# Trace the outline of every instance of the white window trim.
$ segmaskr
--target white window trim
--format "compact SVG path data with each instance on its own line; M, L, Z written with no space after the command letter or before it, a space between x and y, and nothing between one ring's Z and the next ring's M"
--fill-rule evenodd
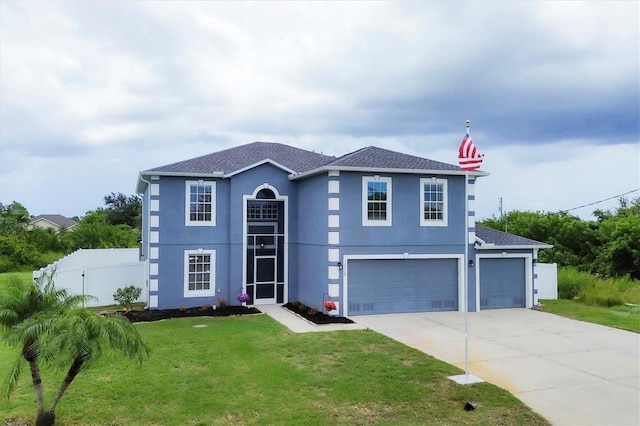
M185 183L185 226L216 226L217 197L216 194L216 181L192 180L187 180ZM209 221L190 221L190 186L194 184L197 185L206 185L211 186L212 205L211 220Z
M215 296L216 292L215 280L216 266L216 250L205 250L200 249L196 250L184 250L184 262L183 266L184 274L184 298L197 297L206 297ZM210 255L210 286L209 290L189 290L189 255Z
M427 183L432 183L434 180L431 178L420 178L420 226L429 226L444 227L448 226L448 212L449 208L448 197L448 181L445 179L435 179L436 184L443 184L443 219L439 220L433 219L428 220L424 218L424 205L425 201L424 196L424 185Z
M392 177L382 177L377 175L375 176L362 176L362 226L392 226ZM387 215L386 220L370 220L368 217L368 182L387 182Z

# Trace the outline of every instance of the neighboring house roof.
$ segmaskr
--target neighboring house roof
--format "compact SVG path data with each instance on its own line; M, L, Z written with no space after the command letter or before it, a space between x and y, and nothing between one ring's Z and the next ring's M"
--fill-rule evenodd
M39 226L38 223L44 222L49 224L48 228L49 227L62 228L69 229L78 224L78 222L72 219L66 217L59 214L43 214L31 218L30 225Z
M496 230L494 229L482 226L476 225L475 233L477 242L475 247L479 250L486 249L515 249L524 248L528 249L535 248L551 248L554 246L545 243Z
M138 193L142 192L144 188L143 176L159 175L164 176L228 177L265 163L270 163L287 171L292 179L298 179L331 170L362 171L389 170L393 172L416 173L432 173L464 174L458 166L371 146L338 157L330 156L278 143L266 142L254 142L195 158L141 171L138 186ZM469 174L476 176L484 176L489 174L481 171L474 171Z

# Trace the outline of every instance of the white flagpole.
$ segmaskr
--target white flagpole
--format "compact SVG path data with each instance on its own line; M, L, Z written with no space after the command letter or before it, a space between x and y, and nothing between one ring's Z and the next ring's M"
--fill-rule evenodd
M469 344L468 319L469 302L468 298L469 252L469 217L468 190L469 170L465 170L464 177L464 212L464 224L463 228L464 232L464 244L463 275L464 321L465 325L464 337L465 355L465 373L461 375L450 376L449 378L460 384L470 384L482 382L483 380L469 373L469 361L468 348ZM470 120L466 120L466 133L469 137Z
M466 381L468 381L469 370L468 363L468 310L469 306L468 299L468 256L469 258L468 249L469 244L468 229L469 220L468 217L469 213L468 202L468 179L469 173L466 169L464 179L464 200L465 206L464 225L463 230L464 228L464 302L465 306L464 311L465 335L465 371ZM470 120L466 120L466 133L468 137L470 134Z

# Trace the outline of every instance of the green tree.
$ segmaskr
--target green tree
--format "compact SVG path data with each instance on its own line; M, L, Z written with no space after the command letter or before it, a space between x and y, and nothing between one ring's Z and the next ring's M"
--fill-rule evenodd
M23 233L30 222L30 218L28 210L18 202L14 201L11 204L7 205L0 204L0 235L10 235L18 233Z
M45 285L39 284L24 284L14 281L8 294L0 296L0 323L8 330L4 337L8 344L22 346L21 355L10 372L5 385L5 396L9 396L17 382L20 372L21 357L25 358L30 365L37 406L36 426L54 426L56 417L55 411L62 397L79 372L88 367L99 358L105 349L114 352L120 352L125 356L141 363L144 356L148 354L148 348L134 326L123 316L101 316L84 309L77 308L83 296L68 296L64 291L56 290L50 275ZM45 409L41 376L38 363L41 359L46 364L69 369L49 407Z
M72 251L81 248L89 249L98 248L119 248L134 247L138 246L137 239L140 233L127 225L114 225L110 224L106 215L103 211L92 211L87 214L73 230L66 233L62 236L63 242L68 251Z
M21 370L22 358L29 364L36 400L38 415L44 412L44 401L41 377L38 361L41 353L40 341L42 336L50 330L56 317L73 307L78 305L84 298L83 296L71 296L64 290L55 289L53 279L54 271L43 275L33 282L23 282L14 276L10 277L4 289L0 294L0 325L5 331L4 338L9 344L21 346L21 350L7 378L4 388L4 393L7 398L17 382Z
M594 214L598 217L598 233L599 249L591 271L607 276L619 277L627 275L640 280L640 198L636 198L630 202L625 199L620 199L620 206L613 211L598 211Z
M105 212L108 220L112 225L127 225L133 228L140 229L142 220L142 209L141 198L137 195L127 196L121 193L112 193L104 197L106 208L100 210Z

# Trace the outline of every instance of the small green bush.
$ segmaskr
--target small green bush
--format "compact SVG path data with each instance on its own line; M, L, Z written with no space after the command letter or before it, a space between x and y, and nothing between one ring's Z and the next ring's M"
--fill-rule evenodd
M115 301L128 310L132 310L134 302L140 297L142 290L141 288L131 285L126 287L117 289L116 293L112 294Z
M609 307L622 305L626 303L636 304L640 304L640 281L633 279L628 276L620 278L602 278L586 272L581 272L573 268L561 268L558 272L558 297L561 299L576 299L585 304L595 306Z
M582 288L591 284L594 278L591 274L579 271L575 268L568 267L558 269L558 298L563 299L574 299L579 297Z

